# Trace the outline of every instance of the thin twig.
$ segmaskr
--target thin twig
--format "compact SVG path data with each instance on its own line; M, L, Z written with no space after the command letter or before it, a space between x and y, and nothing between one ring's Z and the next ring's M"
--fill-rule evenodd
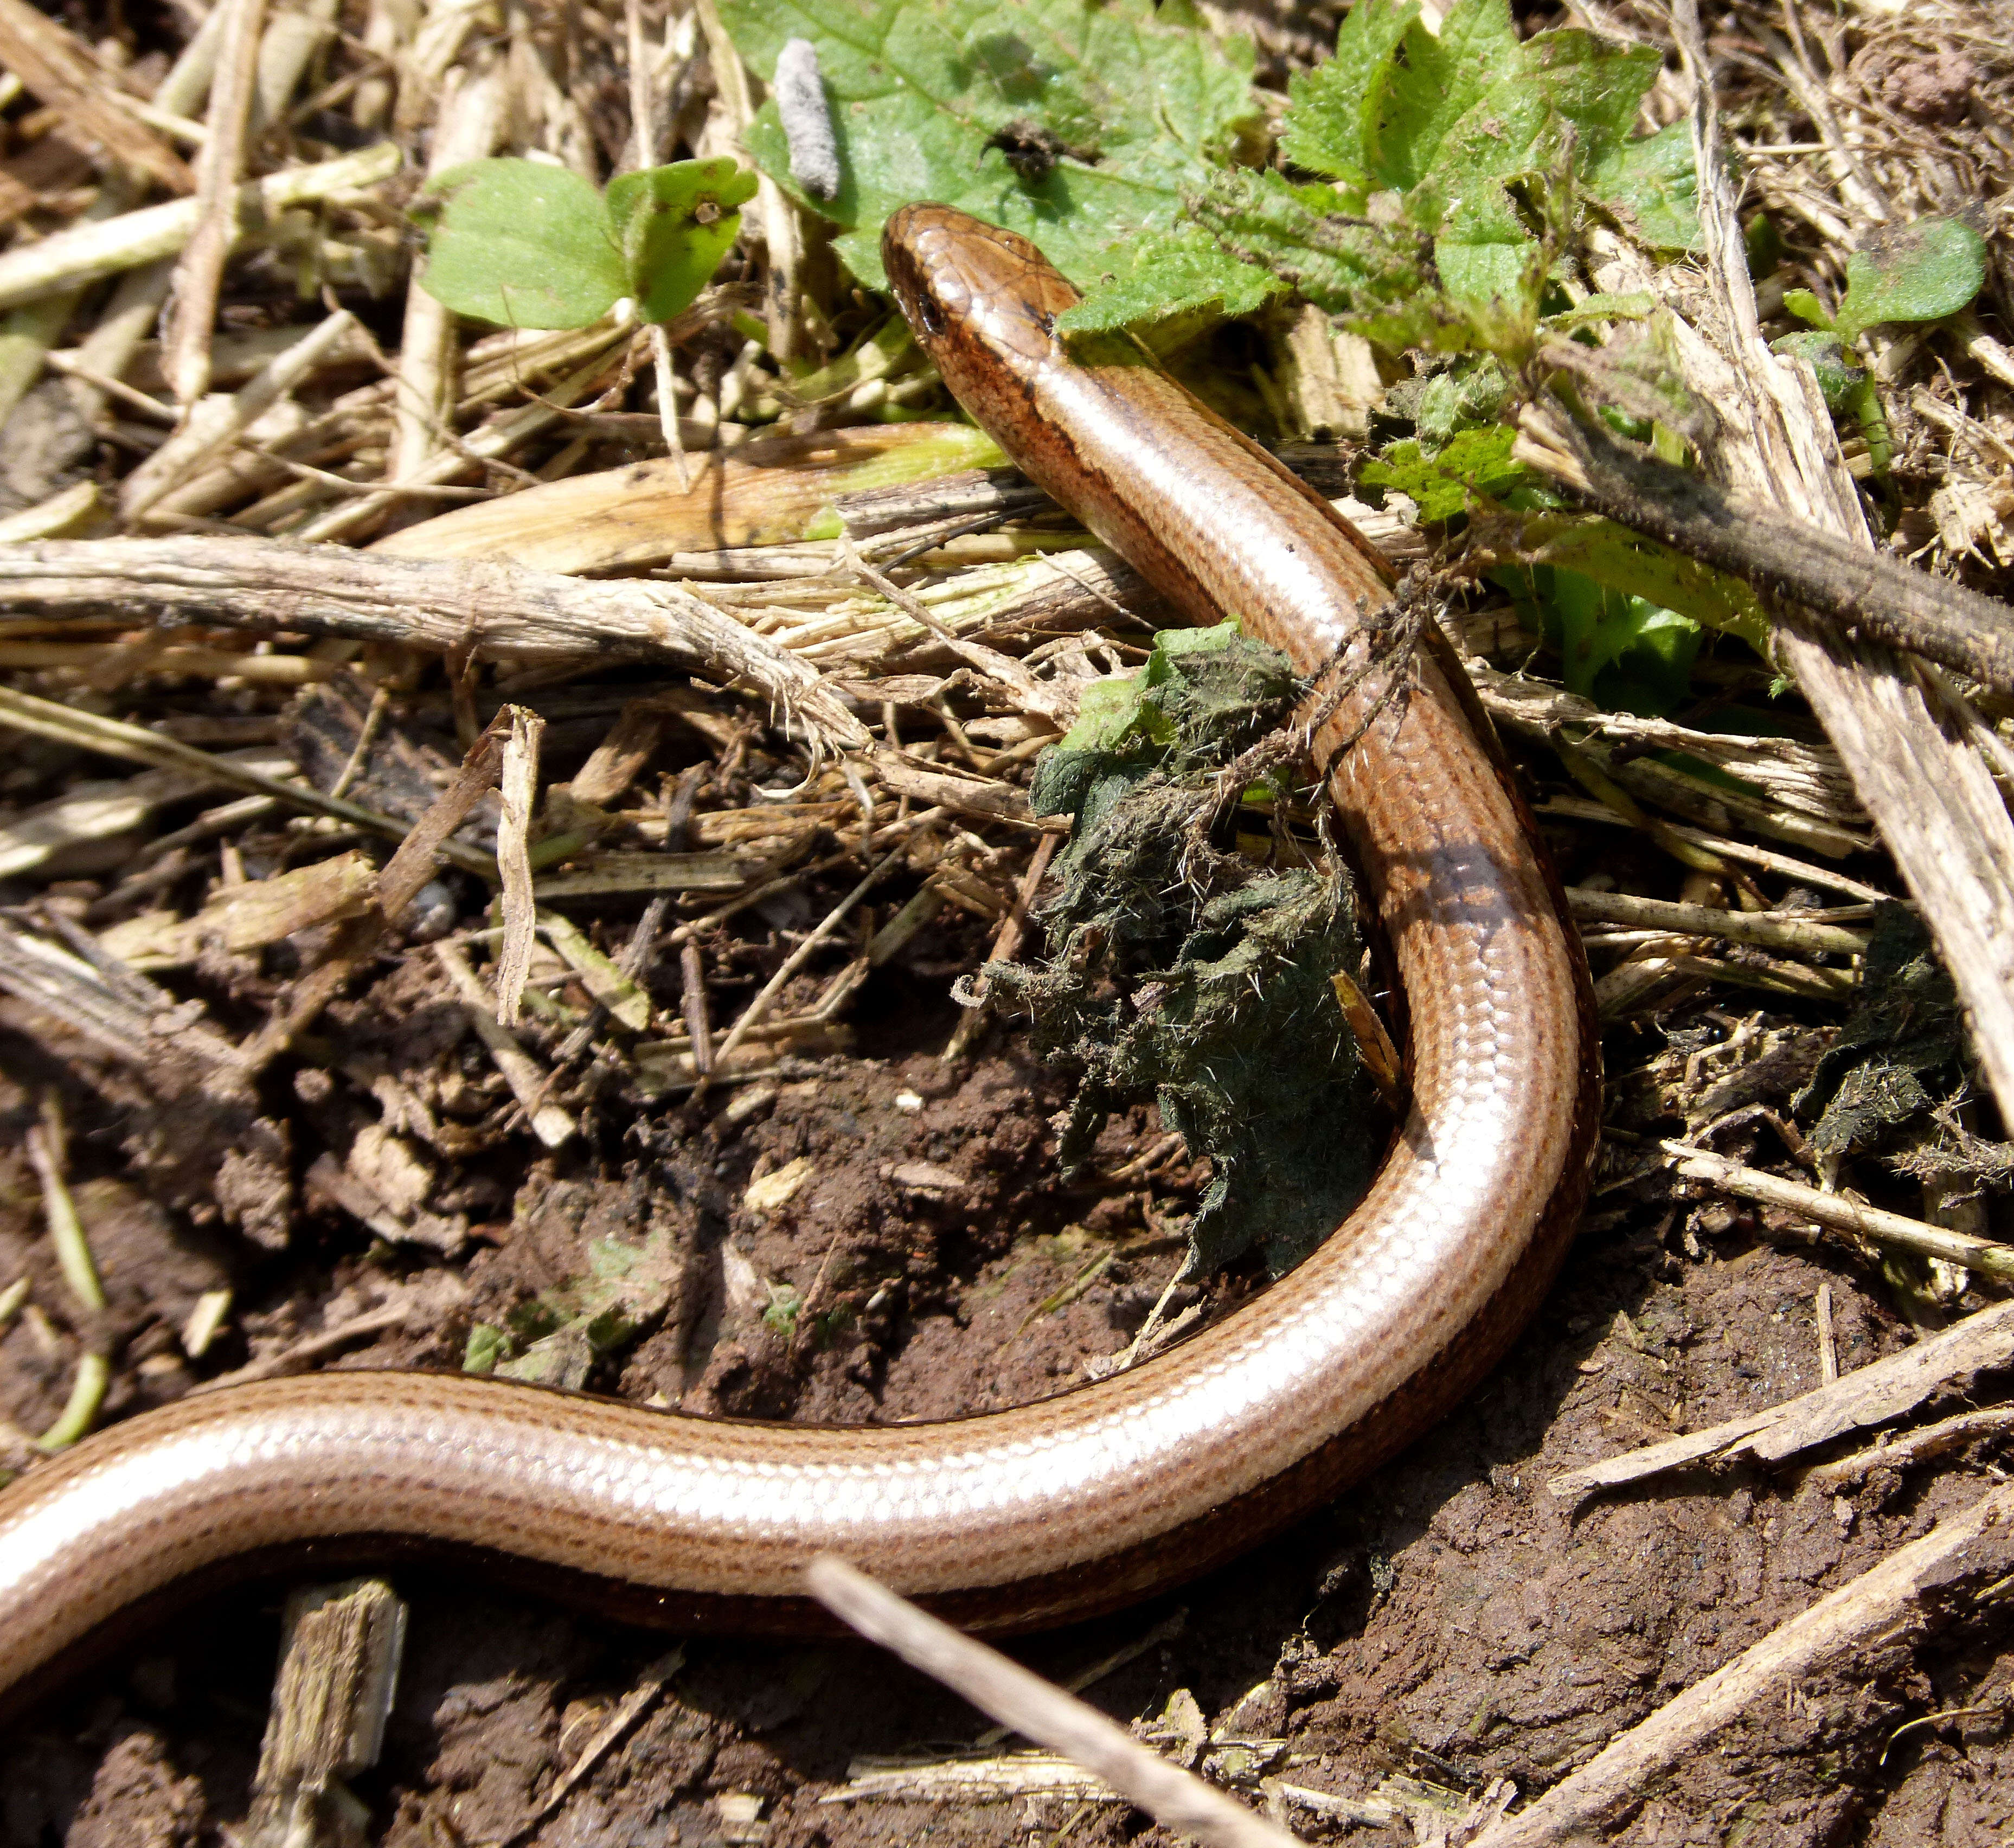
M994 1650L959 1634L832 1554L821 1554L806 1569L811 1593L855 1629L944 1684L1007 1728L1059 1753L1098 1776L1165 1827L1213 1848L1299 1848L1295 1837L1144 1746L1102 1714Z
M1799 1213L1822 1225L1883 1245L1908 1250L1979 1270L2003 1281L2014 1281L2014 1247L1930 1224L1750 1167L1683 1142L1668 1140L1661 1144L1678 1174L1709 1182L1727 1192Z
M2014 1304L2003 1302L1966 1318L1941 1333L1776 1406L1705 1428L1663 1440L1562 1473L1548 1481L1549 1493L1565 1500L1644 1481L1666 1473L1751 1458L1779 1462L1855 1431L1868 1429L1907 1415L1928 1399L1979 1373L2004 1371L2014 1358Z
M989 962L1012 962L1019 951L1031 905L1063 837L1056 834L1046 834L1040 840L1019 886L1013 906L1000 923L986 959ZM987 998L983 991L974 993L973 1004L966 1007L940 1060L951 1064L962 1058L987 1023L991 1009Z
M762 1019L781 988L832 935L862 899L903 856L904 849L898 846L871 867L867 874L789 956L750 1003L712 1055L715 1065L725 1063L751 1030Z
M1568 887L1566 894L1570 915L1579 921L1638 926L1666 934L1679 933L1805 954L1863 954L1867 948L1868 933L1803 917L1794 912L1747 912L1634 897L1629 894Z
M246 129L255 98L263 0L219 0L224 13L206 123L208 134L198 157L196 201L200 217L176 270L162 342L163 371L177 399L186 407L193 404L208 388L212 338L224 270L238 235L239 180L245 158Z
M0 725L148 766L183 772L208 783L271 797L294 809L327 815L395 840L403 840L408 831L407 823L359 805L328 797L309 785L283 782L224 757L214 755L145 729L0 687ZM439 850L456 864L488 879L496 876L493 858L451 841Z
M97 222L81 224L0 254L0 309L9 308L170 256L183 249L202 219L202 201L189 197ZM288 168L242 187L238 196L239 217L266 221L277 217L286 206L374 186L397 171L401 159L396 146L387 141L327 162Z
M1762 508L1647 453L1641 453L1601 428L1533 404L1524 408L1514 457L1566 485L1583 504L1622 525L1854 632L1920 655L2004 692L2014 692L2014 610L1961 586L1798 521L1779 507Z
M871 742L867 729L808 664L680 586L640 580L591 581L488 560L429 560L261 539L193 539L30 542L0 549L0 592L11 607L99 613L108 605L149 607L196 621L299 631L465 653L475 660L511 656L529 662L619 656L683 661L727 680L744 680L840 749L863 749Z

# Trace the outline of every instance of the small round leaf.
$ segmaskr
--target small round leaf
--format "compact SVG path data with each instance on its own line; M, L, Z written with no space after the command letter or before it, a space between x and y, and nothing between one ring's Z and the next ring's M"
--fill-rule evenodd
M627 272L604 199L591 184L566 169L521 159L477 161L442 174L427 188L440 200L440 220L432 236L422 287L457 313L508 326L539 328L574 328L595 322L629 290Z

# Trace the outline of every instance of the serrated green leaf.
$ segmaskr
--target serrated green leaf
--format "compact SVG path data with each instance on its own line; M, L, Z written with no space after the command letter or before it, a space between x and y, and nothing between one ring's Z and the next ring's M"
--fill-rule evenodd
M1393 70L1396 52L1418 16L1417 0L1361 0L1344 19L1331 59L1289 80L1290 107L1283 124L1280 146L1288 161L1314 173L1348 183L1356 195L1352 199L1339 195L1338 209L1361 210L1372 181L1374 137Z
M1416 428L1422 453L1429 457L1436 456L1459 431L1496 424L1501 410L1515 389L1515 382L1498 360L1485 356L1393 385L1386 394L1386 410L1394 417L1410 418Z
M1411 209L1417 220L1428 228L1460 225L1467 214L1482 224L1497 223L1504 208L1496 199L1507 182L1528 176L1543 178L1564 174L1569 154L1575 170L1585 174L1619 146L1659 63L1648 47L1620 47L1586 32L1561 29L1541 34L1520 46L1518 59L1448 127L1416 186Z
M1415 503L1423 521L1441 522L1465 511L1476 496L1499 500L1525 478L1527 471L1509 459L1516 433L1507 426L1491 426L1457 432L1435 453L1428 454L1421 442L1410 438L1390 445L1381 456L1364 464L1360 476L1364 484L1403 493Z
M1649 242L1685 248L1696 235L1689 148L1670 134L1628 140L1642 96L1658 70L1656 53L1574 30L1550 30L1521 42L1505 0L1457 0L1435 35L1395 0L1358 0L1340 36L1337 59L1293 85L1281 139L1292 159L1344 182L1324 199L1311 188L1265 192L1263 179L1245 177L1242 228L1220 222L1231 214L1214 199L1210 227L1382 345L1408 342L1447 350L1478 346L1510 353L1528 349L1546 276L1547 243L1571 230L1574 182ZM1428 302L1421 284L1383 291L1368 286L1365 272L1389 273L1401 229L1429 233L1443 300Z
M1263 274L1275 275L1298 288L1308 300L1332 313L1364 310L1418 295L1426 287L1425 245L1417 233L1404 225L1375 224L1335 217L1333 196L1324 188L1295 185L1276 172L1234 170L1220 175L1197 206L1197 219L1218 244Z
M590 324L629 291L628 273L606 205L593 187L568 170L524 159L482 160L450 170L429 182L426 195L440 200L440 219L432 236L421 287L454 312L507 326L564 329Z
M610 183L606 196L607 210L622 249L629 292L636 299L640 317L649 322L667 322L690 304L711 277L735 241L740 226L738 207L754 195L758 179L728 156L679 163L619 176Z
M1970 303L1985 280L1987 249L1984 239L1969 225L1954 217L1926 217L1883 234L1847 258L1846 291L1835 320L1840 338L1849 344L1870 327L1884 323L1928 321L1956 313Z
M1181 220L1183 196L1200 190L1245 129L1256 120L1249 41L1212 38L1184 0L1154 7L1149 0L722 0L722 13L741 53L766 78L785 40L801 36L815 45L842 151L842 188L832 202L808 199L790 179L787 145L772 105L765 106L745 138L752 157L784 189L843 227L835 248L863 282L883 285L878 241L880 224L895 207L917 199L938 199L1030 236L1080 287L1096 282L1144 232L1171 232ZM1029 124L1070 149L1045 175L1024 177L989 141L1015 124Z
M1250 313L1288 285L1260 264L1244 261L1195 227L1184 226L1170 232L1143 235L1132 252L1130 272L1110 276L1091 288L1084 301L1059 317L1058 326L1066 335L1080 335L1163 322L1178 315L1209 310L1227 317Z
M1523 68L1526 58L1506 0L1464 0L1448 11L1437 35L1416 21L1408 27L1374 121L1367 125L1371 171L1378 184L1402 192L1416 186L1433 167L1451 131L1509 76Z

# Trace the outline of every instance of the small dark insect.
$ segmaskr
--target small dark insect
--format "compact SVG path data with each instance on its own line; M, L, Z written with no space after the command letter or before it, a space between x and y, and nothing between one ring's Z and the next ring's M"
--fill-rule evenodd
M1048 178L1059 159L1066 156L1084 164L1094 164L1100 158L1098 148L1073 146L1036 121L1025 118L1016 118L997 130L984 145L998 149L1024 183L1035 184Z

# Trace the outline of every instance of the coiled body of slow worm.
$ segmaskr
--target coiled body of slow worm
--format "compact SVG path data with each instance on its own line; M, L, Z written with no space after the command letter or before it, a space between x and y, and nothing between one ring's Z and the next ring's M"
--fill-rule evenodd
M807 1621L797 1577L810 1554L829 1548L975 1628L1030 1628L1112 1606L1223 1560L1389 1456L1468 1391L1521 1327L1551 1277L1583 1200L1598 1081L1584 966L1516 800L1470 724L1449 662L1427 650L1415 661L1410 699L1379 718L1332 771L1332 792L1403 985L1410 1041L1410 1115L1367 1197L1311 1259L1225 1321L1128 1373L1022 1408L942 1424L840 1430L702 1420L466 1377L357 1371L253 1384L147 1413L93 1437L0 1493L0 1689L9 1688L156 1592L285 1553L327 1562L421 1544L473 1551L658 1622L777 1631ZM883 245L899 300L951 389L1023 467L1195 621L1231 614L1312 672L1345 649L1389 592L1382 564L1322 500L1123 344L1073 364L1052 328L1075 295L1028 244L943 207L919 206L891 220ZM1348 705L1328 725L1331 743L1354 721Z

